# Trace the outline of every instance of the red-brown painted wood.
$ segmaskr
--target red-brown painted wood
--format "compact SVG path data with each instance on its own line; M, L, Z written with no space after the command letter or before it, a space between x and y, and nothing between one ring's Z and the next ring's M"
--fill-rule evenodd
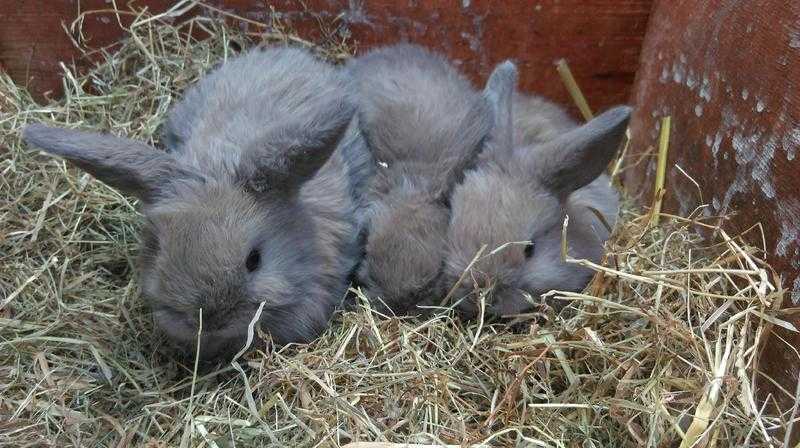
M656 145L659 119L667 114L672 117L666 204L667 210L687 212L704 203L710 204L707 214L737 213L729 224L741 232L757 222L763 224L768 259L783 277L783 286L792 292L785 306L797 305L800 298L800 89L800 2L775 0L663 0L657 2L652 13L634 93L637 108L632 121L632 161ZM800 358L787 344L774 337L767 343L762 363L768 373L794 394L794 380L800 372ZM652 158L625 176L627 190L643 194L641 202L649 204L656 162ZM800 347L800 336L781 330L779 336L795 347ZM700 186L699 191L675 166L679 164ZM760 246L760 234L752 233L749 241ZM783 398L789 398L772 388L765 388ZM794 324L800 328L800 319L794 318Z
M35 94L40 97L45 94L59 94L61 90L61 80L62 70L58 64L62 62L69 66L76 62L81 53L73 46L72 37L65 31L82 12L93 10L109 10L113 8L111 1L99 0L79 1L69 0L0 0L0 63L4 64L9 74L16 83L27 87ZM91 45L95 47L102 47L117 41L122 33L113 14L92 14L86 16L84 29ZM134 5L146 5L152 10L164 10L171 2L164 0L138 2ZM123 0L116 3L124 10L127 2ZM130 23L129 16L121 15L126 25ZM88 66L88 61L82 61L79 66Z
M524 90L538 92L565 105L572 104L554 69L554 61L565 57L594 108L601 109L627 100L638 62L639 53L652 0L517 0L500 2L489 0L309 0L304 2L307 11L298 0L279 0L268 2L248 0L214 0L209 3L253 19L268 22L269 4L305 36L313 36L318 29L318 16L329 22L339 15L339 32L349 34L360 51L373 46L403 40L418 42L442 51L455 60L476 83L483 83L493 65L506 58L517 59L521 69L521 85ZM0 0L0 58L16 82L29 85L37 94L50 91L57 95L61 83L58 62L72 63L77 54L61 24L69 24L80 12L112 8L107 0L56 1L46 0ZM108 45L122 35L112 14L90 14L85 17L83 31L93 45ZM162 11L174 2L163 0L142 0L131 2L116 0L120 8L147 6L152 11Z

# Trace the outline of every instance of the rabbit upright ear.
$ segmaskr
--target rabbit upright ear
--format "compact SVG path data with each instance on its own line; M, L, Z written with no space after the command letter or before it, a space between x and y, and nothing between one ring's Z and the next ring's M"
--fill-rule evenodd
M470 169L475 163L487 137L492 125L492 116L491 107L484 97L477 95L462 122L461 127L454 133L455 139L452 152L457 157L449 157L443 163L443 169L431 187L432 192L439 202L448 203L451 194L456 185L462 182L466 171Z
M172 156L143 143L106 134L102 134L52 127L40 124L33 124L25 127L23 131L23 139L30 144L64 158L108 185L125 193L134 195L146 202L152 202L170 182L191 177L201 178L199 174L181 166Z
M607 111L581 126L568 132L544 145L526 153L524 164L534 172L541 183L558 194L568 194L585 186L601 175L616 153L623 139L631 113L631 108L627 106L618 106Z
M512 105L513 95L517 85L518 73L516 65L510 61L505 61L497 66L489 77L483 95L490 106L493 116L493 125L486 142L489 149L494 151L498 150L509 151L513 149L513 126Z
M240 175L251 189L257 192L271 190L296 191L305 182L314 176L330 157L347 131L355 110L354 104L347 101L337 100L334 104L324 105L280 126L268 129L256 147L250 149L240 167Z

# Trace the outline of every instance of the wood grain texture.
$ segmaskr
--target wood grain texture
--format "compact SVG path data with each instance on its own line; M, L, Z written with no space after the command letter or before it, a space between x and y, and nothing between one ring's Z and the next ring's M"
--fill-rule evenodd
M657 2L652 14L634 89L635 113L631 123L632 137L631 161L637 160L656 145L660 117L672 115L667 184L666 210L687 213L703 204L710 204L704 213L709 216L736 213L729 225L740 232L759 222L763 226L768 259L782 276L783 286L791 292L785 306L797 305L800 300L800 110L800 3L775 0L678 0ZM800 336L780 330L778 338L774 337L767 343L762 365L786 389L794 393L794 382L800 372L800 360L791 346L800 347ZM643 163L625 176L626 189L641 195L641 202L649 205L656 160L645 156ZM788 405L790 397L774 388L765 387L764 391L775 394ZM757 246L762 246L760 233L752 232L747 239ZM700 185L699 189L678 170L676 164ZM794 318L794 324L800 328L800 319Z
M521 67L521 89L540 93L565 105L572 104L554 68L556 59L566 58L593 108L597 110L627 101L634 77L652 0L511 0L500 3L492 0L307 0L302 4L296 0L278 0L267 2L248 0L212 0L208 3L256 20L268 21L270 4L305 37L313 37L318 31L318 17L330 21L339 16L339 33L351 36L359 51L400 40L417 42L447 53L477 84L482 84L495 64L507 58L514 58ZM0 58L16 82L30 86L36 92L58 94L61 84L59 60L71 65L78 54L61 24L68 25L82 12L112 8L110 2L103 0L60 1L40 0L0 0ZM107 13L85 14L83 31L93 45L108 45L122 35L114 15ZM152 11L162 11L174 2L164 0L116 1L120 9L148 7Z

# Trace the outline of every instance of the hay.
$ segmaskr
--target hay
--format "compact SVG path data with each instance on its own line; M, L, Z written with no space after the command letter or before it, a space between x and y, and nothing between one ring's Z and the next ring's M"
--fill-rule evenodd
M754 397L759 348L772 325L789 326L774 310L784 298L774 274L761 259L763 253L705 220L662 215L660 227L649 227L650 218L627 204L609 247L611 254L604 266L586 264L601 272L583 293L552 293L552 299L571 301L559 315L548 309L515 319L518 333L493 322L461 322L446 313L425 320L384 318L364 308L337 315L330 329L314 344L254 352L209 373L197 373L196 366L178 364L160 352L163 342L153 337L151 320L139 300L134 271L137 219L133 202L62 161L30 150L19 141L19 130L27 123L45 121L151 139L177 94L211 66L251 40L302 42L275 18L268 26L228 19L194 18L180 29L201 29L212 38L200 41L188 38L170 21L187 3L179 3L172 13L156 17L138 14L118 54L102 53L102 63L83 76L65 67L65 98L41 107L4 75L0 79L0 146L3 150L0 165L0 446L205 446L339 446L354 441L500 446L563 447L636 446L780 446L775 429L789 424L784 417L767 414ZM348 48L335 39L322 46L305 43L333 60L347 57ZM712 238L703 241L694 230L704 226Z

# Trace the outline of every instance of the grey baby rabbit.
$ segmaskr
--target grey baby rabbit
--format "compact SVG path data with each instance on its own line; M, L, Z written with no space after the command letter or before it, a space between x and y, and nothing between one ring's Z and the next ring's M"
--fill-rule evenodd
M594 207L613 227L619 207L619 199L603 172L615 154L626 130L631 108L624 106L614 108L578 127L555 106L535 97L515 99L517 69L508 61L497 67L488 81L487 96L493 105L495 122L478 165L453 192L448 253L443 278L446 286L454 286L484 244L488 247L450 297L455 300L463 299L458 307L469 317L478 311L475 287L489 289L486 314L498 316L519 313L532 306L525 297L525 293L534 298L552 289L581 290L593 275L589 269L561 262L561 234L564 215L570 215L567 238L570 256L599 261L609 231L588 207ZM510 244L492 254L495 249L516 241L524 244Z
M352 61L348 66L356 85L360 129L378 166L367 191L370 202L367 218L365 255L356 276L378 309L385 311L384 304L394 313L408 312L420 299L435 295L444 258L449 212L448 202L453 187L462 177L464 170L472 164L491 125L490 106L465 78L441 56L416 45L400 44L372 51Z
M143 296L152 310L157 327L179 348L193 354L202 309L201 357L206 360L230 356L244 346L248 324L262 301L266 303L259 324L279 344L310 341L325 328L335 306L346 292L347 278L359 255L355 217L356 189L368 174L370 158L354 127L348 128L355 111L349 79L342 71L318 60L305 50L280 47L250 51L219 66L190 89L170 113L164 132L167 153L140 142L112 136L49 127L39 124L27 126L23 136L29 143L64 158L111 186L140 198L145 221L139 273Z

